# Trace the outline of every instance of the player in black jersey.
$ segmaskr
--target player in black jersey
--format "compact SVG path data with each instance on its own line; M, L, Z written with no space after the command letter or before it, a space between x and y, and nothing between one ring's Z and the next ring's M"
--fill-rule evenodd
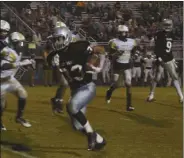
M67 106L67 111L72 121L73 126L77 129L82 130L86 135L88 139L88 150L95 150L100 149L106 145L105 140L98 133L94 132L85 115L86 108L89 103L95 96L96 87L92 80L92 73L99 72L102 68L104 60L101 60L100 65L98 68L92 62L88 62L93 55L94 49L90 47L90 43L87 41L79 41L71 44L71 39L72 35L69 29L65 27L60 28L56 28L53 37L60 41L63 41L62 48L54 51L49 54L47 60L50 65L53 57L57 54L59 55L59 65L60 71L65 77L70 87L71 92L71 96L69 102ZM96 55L100 56L99 52L96 51Z
M172 20L168 19L164 19L163 22L162 26L163 28L162 30L157 32L155 38L155 49L154 51L159 60L163 62L163 65L166 70L170 75L172 77L174 86L176 89L177 93L179 97L179 100L182 104L183 102L183 96L178 79L178 76L176 72L177 64L176 66L175 60L172 53L173 35L172 31L173 27L173 23ZM151 89L150 93L147 99L147 101L153 101L154 99L154 92L158 81L155 77L155 80L152 82Z

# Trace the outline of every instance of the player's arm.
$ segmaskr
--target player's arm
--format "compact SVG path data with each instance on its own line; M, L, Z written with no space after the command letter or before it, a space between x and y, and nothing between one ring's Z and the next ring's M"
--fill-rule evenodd
M16 68L23 66L36 64L35 63L35 61L31 59L30 60L28 59L22 61L21 62L11 63L10 63L6 61L1 61L1 70L4 70L2 71Z

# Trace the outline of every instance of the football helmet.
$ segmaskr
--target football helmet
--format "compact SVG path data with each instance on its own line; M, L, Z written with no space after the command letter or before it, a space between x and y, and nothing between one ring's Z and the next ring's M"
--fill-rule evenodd
M162 23L162 28L167 32L171 32L173 28L173 23L171 19L164 19Z
M72 32L66 27L57 27L59 28L55 28L53 33L52 36L52 41L56 49L60 49L69 45L72 40Z
M0 23L0 39L4 39L7 38L8 34L10 30L10 25L7 21L3 20L1 20Z
M10 39L9 37L10 42L10 46L16 50L16 51L20 49L19 48L23 47L24 45L25 38L23 34L18 32L14 32L10 34Z
M125 41L126 40L128 36L129 28L125 25L119 25L118 27L119 39Z
M57 21L55 25L55 28L62 27L67 27L66 24L60 21Z

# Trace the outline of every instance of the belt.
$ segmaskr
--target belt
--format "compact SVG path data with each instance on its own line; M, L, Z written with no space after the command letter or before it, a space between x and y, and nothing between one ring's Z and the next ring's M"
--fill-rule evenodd
M9 77L1 78L0 77L1 82L5 82L9 80L11 77L12 76L7 76Z
M152 67L146 67L146 69L152 69Z

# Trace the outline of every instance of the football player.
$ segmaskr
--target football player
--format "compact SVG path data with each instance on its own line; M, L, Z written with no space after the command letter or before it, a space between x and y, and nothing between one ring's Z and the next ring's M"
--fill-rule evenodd
M118 26L119 38L116 38L109 41L110 52L111 56L113 56L115 57L113 65L114 73L113 82L109 89L107 90L106 95L106 99L107 103L110 103L111 97L113 92L118 86L117 84L120 74L123 73L125 81L126 87L127 106L126 109L127 111L131 111L135 109L134 108L131 103L131 64L132 66L131 60L132 50L133 52L135 45L136 47L136 42L134 39L128 38L128 34L129 30L127 26L123 25L120 25Z
M34 65L35 63L35 61L26 59L27 60L20 61L21 59L21 54L17 53L15 50L22 46L25 39L25 38L21 33L17 32L12 32L14 33L10 34L10 38L9 38L12 48L5 46L2 48L1 53L5 55L1 58L1 97L0 114L1 118L3 113L5 102L5 97L6 93L13 93L18 99L18 108L16 118L16 122L19 123L25 127L31 127L31 124L23 118L23 115L26 104L27 93L23 86L20 84L14 76L19 67L27 65ZM6 129L3 124L1 119L1 124L0 122L1 130L6 130Z
M164 19L162 23L163 30L157 32L155 38L155 53L159 59L163 62L163 65L166 70L170 75L173 81L174 86L176 89L177 93L179 97L179 102L182 103L183 103L183 94L178 80L178 76L176 72L177 64L176 66L175 60L172 53L173 34L172 31L173 27L173 23L171 19ZM147 101L153 101L154 99L154 94L157 83L157 80L155 79L152 84L150 93L147 99Z
M52 59L57 53L59 56L59 65L60 71L64 76L68 83L70 87L71 92L71 96L69 102L67 106L67 111L71 119L72 123L75 128L84 132L87 137L88 141L88 150L93 150L100 149L106 145L105 140L97 133L93 129L90 124L85 115L86 108L89 103L95 96L96 87L92 80L92 73L100 72L102 68L105 57L100 60L99 68L96 64L96 61L94 57L94 51L98 57L103 57L104 49L100 49L97 47L91 48L89 41L82 41L72 42L72 34L70 30L66 27L61 28L56 28L54 34L53 32L53 37L60 41L63 41L61 49L58 49L52 52L48 56L48 63L51 64Z
M133 56L133 63L132 76L132 80L134 80L135 84L136 82L138 86L141 82L141 63L142 57L139 50L136 50L135 54Z
M149 76L152 81L153 77L153 65L155 61L155 60L156 59L152 58L152 53L151 52L147 52L147 57L142 60L144 64L144 84L146 87L147 84L147 80Z
M60 84L56 91L55 97L51 98L52 109L54 113L63 113L63 102L64 102L63 98L65 94L66 90L68 86L68 83L63 74L61 74L60 83ZM56 47L60 47L60 45L62 42L63 41L56 40L54 39L56 38L52 38L51 40L55 40L54 42L54 46L53 44L52 47L54 50L58 48ZM75 42L80 40L80 38L78 34L76 34L72 33L72 38L71 42ZM65 27L63 28L67 27L65 23L58 21L55 28L60 28ZM57 53L53 59L53 61L58 68L59 65L59 57Z

